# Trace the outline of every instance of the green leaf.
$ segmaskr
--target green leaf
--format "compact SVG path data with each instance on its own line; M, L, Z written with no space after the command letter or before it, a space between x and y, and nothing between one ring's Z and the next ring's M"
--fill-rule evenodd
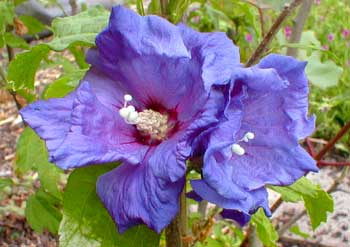
M150 4L148 5L147 14L161 15L159 14L161 14L161 10L160 1L158 0L151 0Z
M81 69L85 69L89 68L89 64L86 63L85 58L85 52L83 48L79 46L70 46L69 49L70 51L73 55L75 59L75 61Z
M62 216L58 208L59 206L59 201L55 198L44 192L40 190L33 195L29 197L26 203L26 207L25 212L26 218L31 227L37 232L41 233L42 231L46 229L52 233L57 234L59 226Z
M6 187L14 185L13 184L13 183L12 179L8 178L0 178L0 190Z
M3 34L6 30L6 26L9 25L13 24L13 19L15 15L14 10L15 6L11 3L6 1L0 1L0 34Z
M316 185L312 184L310 180L309 181L306 177L302 177L293 184L289 186L269 186L269 188L281 194L283 200L287 202L295 202L303 200L303 196L308 196L315 197L317 194L318 187Z
M26 0L13 0L13 1L15 5L16 6L22 3L28 1Z
M306 233L301 231L298 225L296 225L292 226L289 230L291 232L306 239L307 238L311 237L310 236L310 235Z
M52 22L52 27L54 34L54 39L50 42L48 44L52 49L57 51L61 51L65 49L71 45L79 44L89 46L95 46L95 38L98 33L106 26L108 22L109 12L100 6L89 9L76 15L62 18L57 18Z
M4 39L4 42L11 47L14 48L29 49L30 47L23 39L18 36L17 36L12 33L8 32L3 35Z
M52 195L58 198L61 198L61 193L58 187L58 185L60 178L62 172L53 164L48 162L48 154L46 149L45 144L35 133L30 127L25 128L20 137L17 146L16 158L15 169L17 173L22 174L32 170L38 171L40 181L43 189L48 192Z
M66 96L66 95L72 91L78 86L79 82L85 74L87 70L78 70L71 73L69 73L53 82L47 86L43 94L43 98L45 99L54 98L58 98Z
M31 16L21 15L23 16L19 16L19 18L24 24L28 29L28 34L34 35L43 31L46 29L45 25L40 22L40 21L35 18Z
M136 4L138 13L143 16L145 15L144 7L143 5L143 1L141 0L136 0Z
M177 23L180 21L188 7L191 2L190 0L170 0L168 6L168 12L170 15L170 19L173 23Z
M134 227L126 231L123 235L119 235L115 225L109 214L96 194L96 181L99 176L113 169L115 165L111 164L109 165L100 165L76 169L69 177L68 182L64 196L63 220L60 226L59 232L60 236L60 247L92 246L97 247L108 247L112 246L117 247L154 247L159 246L159 235L149 229L145 226L140 226Z
M266 216L263 209L261 207L251 218L251 223L255 225L256 226L257 234L259 238L264 245L268 247L273 247L277 246L276 243L279 237L277 232L271 222Z
M290 186L281 187L273 186L268 187L281 194L283 200L289 202L295 202L299 201L304 200L305 207L310 218L311 224L313 229L316 229L322 222L327 220L327 212L333 212L333 201L330 195L326 192L318 185L311 183L306 177L302 177L296 182Z
M308 59L308 64L306 68L306 73L311 83L323 89L337 85L341 76L343 72L343 69L335 64L333 61L329 60L322 63L318 52L313 52L311 56Z
M316 197L306 196L303 197L304 199L306 209L310 219L313 230L315 230L321 223L322 222L326 222L327 220L327 212L333 212L334 210L334 203L332 197L319 186L318 185L318 189Z
M50 49L46 45L42 44L34 47L29 51L16 55L15 59L11 61L8 71L7 80L13 87L14 91L25 88L26 89L34 89L34 81L36 72L41 62L48 54Z

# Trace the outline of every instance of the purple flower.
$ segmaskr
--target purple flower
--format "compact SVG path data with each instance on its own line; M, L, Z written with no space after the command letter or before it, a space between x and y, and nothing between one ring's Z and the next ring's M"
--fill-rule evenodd
M331 33L327 36L328 40L328 41L332 42L334 39L334 34Z
M329 46L327 45L322 45L322 49L325 50L329 50Z
M251 43L253 38L251 34L249 33L247 34L246 34L245 38L248 43Z
M275 185L282 186L291 184L309 171L317 171L316 163L306 151L299 145L299 141L312 133L314 129L315 117L307 117L308 107L308 82L304 71L306 63L297 61L290 57L272 54L266 57L257 65L250 68L238 68L233 72L231 98L225 113L226 118L221 120L216 129L208 134L208 143L202 142L206 149L203 161L203 179L191 181L193 189L198 196L229 210L223 212L227 217L234 218L238 215L241 223L259 207L263 207L266 214L270 214L267 198L266 185Z
M347 39L348 38L350 34L350 30L348 29L343 29L342 31L342 35L344 39Z
M291 36L292 32L292 30L290 26L286 26L284 30L285 36L288 40Z
M320 5L321 4L321 0L314 0L314 2L316 5Z
M107 28L96 37L96 48L88 51L87 60L92 66L76 90L64 98L35 102L20 111L24 119L46 143L51 161L65 169L118 161L123 162L119 167L101 176L97 183L97 193L122 232L132 226L143 223L159 232L165 227L178 212L178 198L183 187L185 176L185 162L192 152L192 144L202 131L217 123L218 119L224 108L225 100L224 94L233 69L239 65L239 51L223 33L198 33L183 25L176 26L157 16L142 17L124 7L118 6L113 8Z

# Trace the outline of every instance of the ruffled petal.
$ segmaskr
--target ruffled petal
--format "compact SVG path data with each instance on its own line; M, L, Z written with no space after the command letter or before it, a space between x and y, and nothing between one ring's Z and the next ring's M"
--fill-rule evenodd
M252 214L256 212L258 208L262 207L264 210L267 216L272 216L268 204L268 195L265 187L250 191L238 191L238 194L233 195L229 198L224 197L217 193L215 189L211 187L203 180L191 180L191 184L193 191L187 194L188 197L197 201L205 200L209 202L213 203L227 210L236 210L240 212L248 215Z
M117 168L103 175L98 179L97 186L97 192L112 217L117 224L118 228L121 233L132 226L144 223L157 232L160 233L162 229L168 225L179 210L179 196L182 190L184 183L184 178L174 183L164 180L154 175L152 171L144 164L140 164L136 166L125 163Z
M234 199L232 199L226 198L220 195L203 180L191 180L191 185L196 194L202 198L223 208L234 209L241 209L242 211L249 212L251 202L251 198L242 190L237 190Z
M224 209L221 213L221 214L224 218L228 218L234 220L240 224L242 226L243 226L250 221L251 215L255 213L259 208L263 208L266 215L270 217L271 216L271 212L269 208L268 201L268 194L265 188L262 188L251 192L247 192L252 194L251 196L253 201L250 209L248 213L240 211L241 210Z
M172 137L171 139L164 141L160 144L150 150L150 154L147 162L155 175L156 176L174 182L184 177L186 170L186 166L185 162L190 153L190 146L181 146L181 144L178 137Z
M232 41L227 37L225 33L216 32L210 33L201 33L191 29L183 24L179 24L178 26L182 34L185 45L190 52L193 60L196 60L202 64L202 77L207 91L209 91L212 85L226 84L231 76L234 67L240 67L240 56L238 47L234 45Z
M230 219L236 221L239 225L243 227L245 225L249 222L251 217L250 216L249 214L237 210L225 209L220 213L223 218Z
M97 82L103 82L103 78L96 79L91 87L89 82L83 82L72 94L60 99L51 99L47 101L38 101L29 105L20 112L27 124L32 127L41 138L45 140L49 153L50 161L55 163L63 169L78 167L90 164L111 162L119 160L126 160L135 164L140 162L144 157L149 147L138 143L135 139L134 134L136 130L133 126L125 124L124 120L120 118L116 107L114 110L111 106L107 107L99 101L93 91L95 90L101 99L104 95L99 90ZM106 95L113 92L117 93L117 91L109 91ZM87 78L90 78L91 73Z
M63 141L68 133L69 129L71 125L71 113L75 96L75 92L72 93L63 98L54 99L50 99L46 101L40 100L28 105L22 109L21 109L20 113L24 120L40 137L46 141L47 148L50 153L54 152Z
M288 81L290 85L282 92L281 97L284 97L285 102L284 105L286 114L292 119L292 123L288 127L290 132L299 140L311 135L315 128L315 116L308 117L308 99L309 91L308 82L305 71L306 62L302 62L298 61L292 57L275 54L270 54L261 60L261 61L257 66L262 69L271 68L276 70L281 78Z
M126 124L117 113L112 111L101 103L99 101L93 92L89 83L83 82L76 91L76 97L73 103L73 108L71 114L71 125L69 131L61 145L55 150L50 153L50 159L59 166L64 169L75 167L79 167L84 165L111 162L119 160L125 160L131 163L135 164L139 162L143 159L148 149L148 147L137 142L134 136L136 130L133 126Z
M212 132L207 150L204 159L203 176L207 183L221 195L229 198L238 186L248 190L255 190L268 184L277 185L289 185L309 171L317 171L316 163L304 149L300 147L299 140L311 131L314 125L314 118L307 118L307 108L308 104L307 97L307 82L304 72L305 64L288 57L270 55L255 67L246 69L238 69L233 73L231 97L226 113L228 121L220 123L216 130ZM231 145L237 143L245 150L245 154L241 156L231 152ZM242 140L246 132L254 132L255 138L246 142Z

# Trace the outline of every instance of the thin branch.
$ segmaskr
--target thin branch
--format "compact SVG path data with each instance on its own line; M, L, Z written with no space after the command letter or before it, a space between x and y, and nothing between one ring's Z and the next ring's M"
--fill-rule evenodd
M315 160L320 161L329 150L334 147L335 143L345 135L346 133L350 128L350 122L349 120L337 134L334 138L330 140L324 148L315 156Z
M211 234L215 221L215 216L220 212L221 208L217 206L215 206L213 210L209 213L207 220L200 222L202 223L198 225L196 231L193 232L193 236L184 236L186 237L184 239L188 242L190 246L195 246L195 245L198 241L201 242L205 241L210 234Z
M78 6L76 0L69 0L69 4L71 8L71 15L76 15L78 12Z
M320 160L322 161L318 161L317 165L320 166L350 166L350 161L348 162L344 161L346 162L332 162L326 161Z
M260 20L261 33L264 38L265 35L265 25L264 16L262 8L258 7L258 11Z
M312 4L313 4L313 0L305 0L301 6L297 16L296 16L295 20L295 24L293 25L291 37L290 42L291 43L295 44L300 42L300 41L306 20L311 10ZM289 47L287 50L287 55L295 57L297 56L298 49L297 48Z
M257 60L261 57L272 40L277 33L279 31L282 24L295 8L303 2L303 0L295 0L290 4L286 6L285 6L283 10L271 27L251 57L248 61L246 65L248 67L252 65L257 62Z
M286 237L280 237L279 241L283 243L284 244L288 244L288 246L291 245L295 246L296 245L301 246L305 246L322 247L335 247L333 246L327 245L319 243L312 242L304 239L298 239Z
M253 6L258 10L260 22L261 33L264 38L265 35L265 24L263 12L263 8L262 8L257 4L255 2L247 1L246 2Z
M166 242L166 247L187 247L187 244L183 242L183 237L186 236L187 218L186 196L186 188L184 185L184 188L181 194L180 199L180 209L178 214L166 228L165 230Z
M283 200L281 196L280 196L274 203L271 207L270 209L271 213L274 213L279 207L283 202Z

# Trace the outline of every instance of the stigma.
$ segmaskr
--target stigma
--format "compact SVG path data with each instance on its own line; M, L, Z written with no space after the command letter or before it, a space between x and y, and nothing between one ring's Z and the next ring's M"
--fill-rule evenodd
M242 139L238 140L238 142L231 145L231 149L232 153L237 154L235 155L243 156L245 153L245 149L238 143L243 142L244 142L248 143L249 141L254 139L255 138L255 134L252 132L246 132Z

